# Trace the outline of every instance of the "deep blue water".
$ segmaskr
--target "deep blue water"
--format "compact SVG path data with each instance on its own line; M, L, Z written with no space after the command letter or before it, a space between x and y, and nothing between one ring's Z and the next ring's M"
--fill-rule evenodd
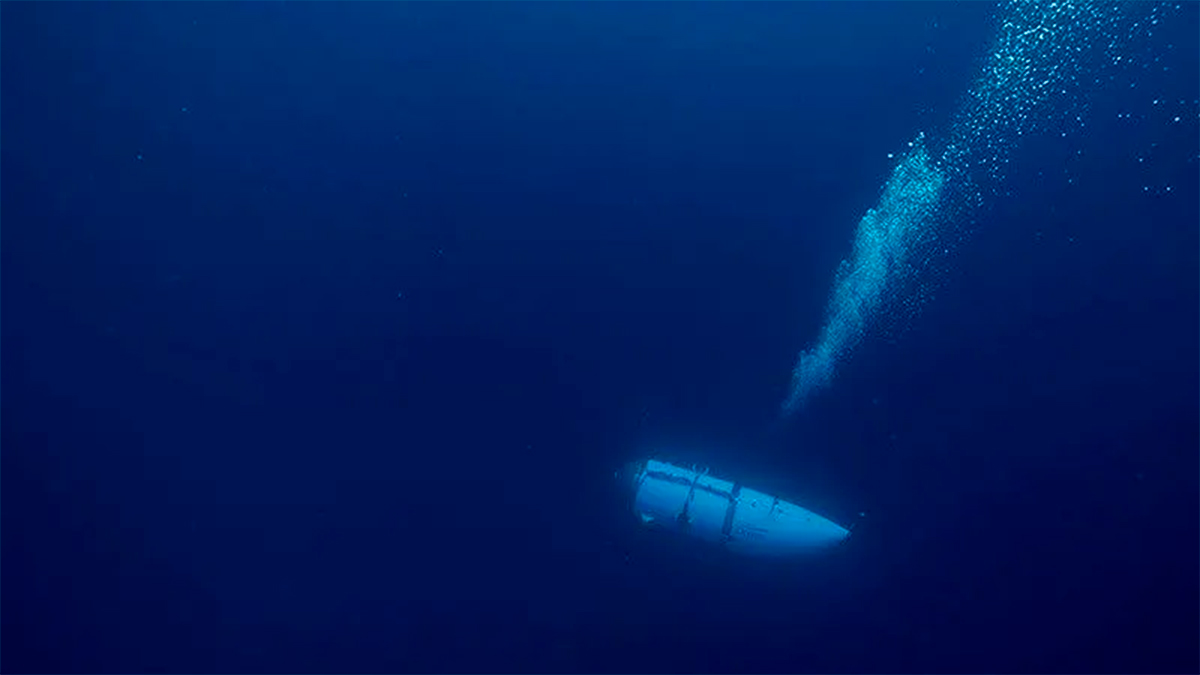
M3 344L3 670L7 672L1196 672L1200 669L1198 201L1198 5L1183 4L1135 56L1141 66L1096 81L1081 130L1032 140L1015 152L1003 190L975 213L974 233L953 255L938 293L900 336L866 338L824 393L788 425L777 424L795 354L820 328L833 274L902 148L918 131L944 129L988 48L998 13L993 4L377 3L5 3L0 7ZM638 529L611 475L621 463L665 448L692 453L727 475L795 496L842 522L858 522L853 539L831 554L783 562L740 560Z

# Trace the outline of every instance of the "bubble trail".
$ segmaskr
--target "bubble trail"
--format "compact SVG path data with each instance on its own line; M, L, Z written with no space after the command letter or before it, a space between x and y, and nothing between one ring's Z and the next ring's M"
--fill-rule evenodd
M996 193L1012 151L1024 135L1066 123L1081 127L1088 91L1103 81L1104 70L1130 64L1127 47L1134 37L1149 37L1168 5L1154 3L1076 2L1061 0L1050 2L1019 0L1006 4L1000 12L997 33L979 75L962 101L937 160L931 157L924 134L919 134L898 162L883 189L878 204L859 220L851 255L839 265L817 341L799 354L792 371L790 387L781 407L783 416L795 414L816 394L832 384L838 369L867 334L882 327L902 327L917 313L937 284L956 242L969 234L968 215Z
M945 175L930 163L923 137L918 137L909 153L893 171L877 207L868 211L859 222L851 258L843 261L836 276L825 322L815 347L801 353L793 371L792 389L783 407L788 411L797 410L814 393L832 382L835 364L855 347L864 334L871 319L888 299L887 292L896 286L896 277L904 275L909 268L909 256L921 233L913 224L927 221L937 216L945 183Z

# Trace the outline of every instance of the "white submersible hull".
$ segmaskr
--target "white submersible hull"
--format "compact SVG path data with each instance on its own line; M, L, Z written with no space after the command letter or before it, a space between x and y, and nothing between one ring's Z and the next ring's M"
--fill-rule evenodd
M713 477L706 469L690 468L653 459L628 464L618 475L632 492L633 509L644 524L673 531L722 546L737 553L758 556L776 556L800 554L828 548L839 544L849 536L849 530L798 505L768 494L744 487L739 483Z

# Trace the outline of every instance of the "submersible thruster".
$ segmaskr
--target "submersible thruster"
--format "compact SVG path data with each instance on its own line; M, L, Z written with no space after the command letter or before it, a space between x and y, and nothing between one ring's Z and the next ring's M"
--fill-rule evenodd
M739 483L714 477L706 468L682 466L653 458L627 464L616 476L630 492L633 510L645 525L672 531L721 546L736 553L757 556L775 556L801 554L835 546L848 538L849 530L811 511L775 496L745 487Z

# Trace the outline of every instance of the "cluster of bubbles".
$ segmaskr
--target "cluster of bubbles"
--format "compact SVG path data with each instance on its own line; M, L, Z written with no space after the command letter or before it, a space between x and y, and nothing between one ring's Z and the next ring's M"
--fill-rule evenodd
M1050 2L1023 0L1006 5L995 37L979 75L960 106L941 164L958 172L973 171L994 185L1001 180L1013 149L1028 133L1054 127L1066 130L1084 126L1088 99L1084 94L1101 84L1105 72L1127 60L1128 45L1138 37L1151 35L1166 6L1159 3L1084 2L1064 0Z
M945 174L932 164L922 135L918 137L905 157L894 169L876 208L869 209L859 222L852 255L840 264L835 281L826 319L815 347L801 353L793 370L793 386L784 406L785 411L799 410L812 394L828 385L834 374L834 365L858 343L881 306L895 303L889 296L901 288L898 279L910 274L912 253L928 245L928 230L912 225L928 222L942 214Z
M1128 65L1128 46L1137 39L1150 37L1169 4L1016 0L1002 7L996 35L977 78L962 101L940 150L931 156L925 135L919 135L893 171L876 206L860 219L852 252L838 269L818 339L798 356L781 412L790 416L833 381L837 367L869 332L884 323L904 323L925 303L956 243L969 234L970 213L996 194L1013 150L1025 135L1083 125L1088 99L1083 95L1097 86L1113 66Z

